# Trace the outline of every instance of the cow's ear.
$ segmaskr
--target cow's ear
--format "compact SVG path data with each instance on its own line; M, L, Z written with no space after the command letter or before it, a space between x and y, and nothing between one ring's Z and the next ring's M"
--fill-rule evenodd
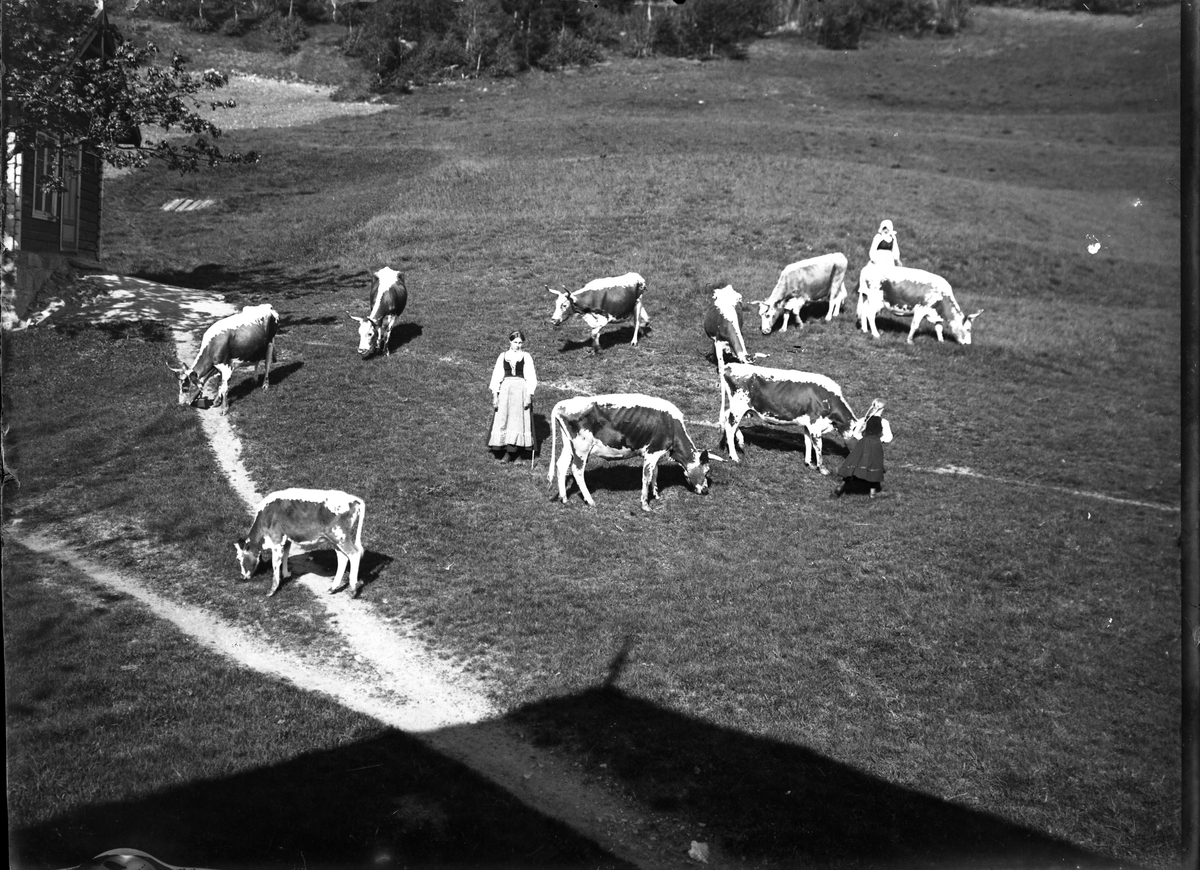
M968 321L972 321L981 314L985 310L981 309L966 317Z
M346 312L347 316L351 319L357 322L361 323L363 322L363 318L354 315L347 311Z
M701 451L699 460L701 464L708 464L710 457L708 450L705 449Z

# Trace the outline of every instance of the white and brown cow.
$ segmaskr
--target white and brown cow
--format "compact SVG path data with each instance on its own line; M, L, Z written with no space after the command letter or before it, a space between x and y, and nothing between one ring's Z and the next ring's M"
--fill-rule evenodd
M561 291L546 287L547 291L558 296L550 322L556 326L563 324L573 315L578 314L590 328L594 353L600 352L599 334L602 328L609 323L634 317L634 330L631 344L636 345L638 341L639 328L649 323L649 318L642 304L642 299L646 286L644 278L634 271L621 276L595 279L576 291L568 293L564 287Z
M666 400L641 394L611 394L596 396L582 396L563 400L556 404L551 415L552 439L551 462L546 479L551 482L557 473L559 497L563 503L567 502L566 483L568 471L572 474L586 503L595 504L584 478L585 466L591 455L606 460L624 459L639 455L643 457L641 501L642 509L649 512L649 499L658 497L657 477L659 463L669 458L683 468L688 485L701 495L708 491L708 451L698 449L687 432L682 414L676 406ZM559 435L563 442L562 451L554 462Z
M179 379L178 402L182 405L192 404L201 394L207 381L215 374L220 373L221 383L214 403L222 406L224 414L228 412L228 388L234 370L241 365L253 364L257 374L258 362L266 363L261 387L265 390L269 387L269 376L274 354L274 341L279 327L279 314L268 304L244 307L241 312L219 320L205 331L195 360L189 368L169 366Z
M841 387L831 379L823 375L799 371L732 363L722 369L722 406L727 408L721 419L724 439L731 458L738 462L737 447L744 448L744 438L739 430L744 417L751 412L768 423L799 426L804 436L806 465L814 466L824 475L829 473L822 463L822 440L824 435L835 431L844 438L860 438L865 420L856 417L843 396Z
M264 551L271 553L274 581L267 596L275 595L283 578L291 577L287 562L293 545L305 548L334 547L337 558L337 569L328 591L332 593L344 588L342 577L349 565L349 582L351 593L356 598L361 588L359 570L363 549L361 541L365 504L361 498L336 490L290 488L271 493L258 505L248 536L235 544L242 579L250 579L257 569Z
M804 327L799 313L806 304L828 299L827 321L839 316L847 294L844 282L848 261L844 253L834 252L792 263L784 268L770 296L757 302L763 335L769 334L782 314L781 331L786 331L790 313L795 319L799 327Z
M933 325L939 342L943 341L943 330L948 331L951 338L963 345L971 345L973 320L982 313L981 309L966 317L956 300L947 279L928 271L907 267L887 267L868 262L861 270L859 279L857 316L862 332L868 332L875 338L880 337L875 320L881 309L900 316L913 316L907 341L911 344L922 322L927 319Z
M712 303L706 312L703 325L706 335L712 340L719 362L725 353L729 353L740 362L750 362L740 323L742 296L732 288L732 284L713 289Z
M389 267L384 267L376 272L369 299L369 313L365 319L346 312L351 319L358 322L359 339L358 354L364 359L381 350L390 356L390 333L407 305L408 294L403 274Z

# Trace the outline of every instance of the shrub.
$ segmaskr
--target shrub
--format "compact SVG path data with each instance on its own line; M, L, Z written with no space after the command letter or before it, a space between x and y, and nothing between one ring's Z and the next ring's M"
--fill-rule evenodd
M661 9L652 20L648 42L653 51L666 55L697 57L720 54L725 56L744 57L745 53L739 44L755 36L762 35L774 23L776 5L770 0L693 0L682 7Z
M859 3L854 0L832 0L828 4L824 15L820 20L817 32L817 42L827 48L838 50L858 49L864 22L864 13Z
M558 69L569 66L586 66L602 60L603 54L598 45L591 41L568 32L557 34L553 40L548 51L540 60L539 66L548 70Z
M300 16L285 17L276 12L268 16L263 22L263 28L273 39L281 53L287 55L298 51L300 43L309 37L308 26Z
M219 31L223 36L230 37L240 37L245 33L246 29L244 20L239 18L228 18L220 26Z

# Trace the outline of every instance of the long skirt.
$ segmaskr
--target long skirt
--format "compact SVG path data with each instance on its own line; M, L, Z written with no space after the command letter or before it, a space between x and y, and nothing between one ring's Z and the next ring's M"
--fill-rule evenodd
M881 483L885 470L882 444L878 437L864 437L854 445L837 472L843 478L856 478L873 483Z
M534 446L531 410L526 407L527 399L526 383L523 378L509 377L503 380L500 387L498 406L494 416L488 439L488 448L495 449L510 447L530 448Z

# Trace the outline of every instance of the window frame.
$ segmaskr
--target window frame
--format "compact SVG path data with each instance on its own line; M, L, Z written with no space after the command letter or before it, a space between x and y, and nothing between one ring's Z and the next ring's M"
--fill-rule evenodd
M61 149L57 140L39 133L34 148L32 199L32 218L50 221L58 219L60 211L61 192L53 185L61 179ZM46 176L51 180L43 180Z

